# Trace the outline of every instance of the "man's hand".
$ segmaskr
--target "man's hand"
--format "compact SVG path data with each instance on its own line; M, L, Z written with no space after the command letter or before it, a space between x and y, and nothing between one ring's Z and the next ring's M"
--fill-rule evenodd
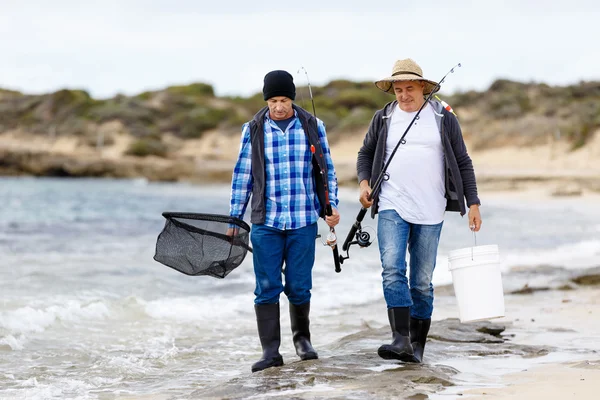
M360 195L359 200L361 204L364 208L370 208L373 203L373 201L368 199L368 197L371 193L371 189L367 180L364 180L360 182Z
M340 220L340 216L336 208L332 207L331 206L332 211L332 215L330 216L326 216L325 220L328 226L330 227L334 227L338 224Z
M477 232L479 231L481 227L482 221L479 209L479 205L475 204L469 207L468 217L469 219L469 227L472 231Z

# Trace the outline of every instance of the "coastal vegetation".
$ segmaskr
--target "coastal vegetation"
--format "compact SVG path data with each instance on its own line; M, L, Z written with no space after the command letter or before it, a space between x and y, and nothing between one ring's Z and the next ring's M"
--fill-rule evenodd
M94 99L86 91L65 89L49 94L33 95L0 89L0 133L11 130L17 130L40 135L62 135L94 138L99 125L111 121L119 121L125 130L136 138L127 153L138 156L156 155L167 158L170 148L161 140L166 133L182 139L201 138L207 131L218 129L227 134L239 131L241 125L265 104L260 93L247 97L217 97L212 86L204 83L194 83L186 86L174 86L161 90L145 92L131 97L120 95L107 99ZM583 146L600 124L600 82L584 82L564 87L554 87L538 83L522 83L502 79L494 82L486 92L468 91L448 95L441 92L440 97L450 104L460 118L465 136L469 137L477 148L497 147L505 144L532 145L555 137L570 140L574 149ZM365 131L374 112L393 99L392 95L380 91L370 82L354 82L346 80L334 80L323 86L313 87L314 100L318 115L326 124L331 141L339 140L345 134ZM296 102L308 109L312 109L306 87L299 87Z
M174 86L130 96L120 95L98 100L83 90L65 89L45 94L29 94L0 88L0 175L23 174L65 176L104 176L127 177L142 175L150 179L171 180L185 179L201 170L223 180L230 179L231 163L237 153L241 125L250 119L265 103L260 92L247 97L217 96L212 85L199 82L186 85ZM446 93L442 91L437 95L451 105L458 117L470 151L483 151L513 146L524 147L562 143L561 151L571 152L586 146L600 128L600 82L581 82L567 86L552 86L542 83L527 83L498 79L487 90ZM326 123L329 142L334 146L345 142L359 143L375 111L394 99L393 95L378 90L372 82L357 82L339 79L331 81L325 85L312 87L317 116ZM297 87L296 103L312 112L308 87ZM348 154L354 154L357 149L347 148ZM214 165L221 169L216 175Z

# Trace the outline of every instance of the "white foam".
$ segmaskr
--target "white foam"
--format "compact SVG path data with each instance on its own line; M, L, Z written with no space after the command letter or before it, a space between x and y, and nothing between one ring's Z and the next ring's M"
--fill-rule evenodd
M600 265L600 240L594 239L558 246L551 249L540 250L540 249L512 252L509 250L501 250L501 262L506 269L516 266L532 266L547 265L558 266L568 268L581 268L592 267Z
M0 346L5 345L9 346L12 350L22 350L27 340L24 335L20 335L16 337L12 335L9 335L2 338L0 338Z
M84 305L79 302L74 300L70 300L63 306L55 305L44 308L35 308L31 306L24 307L14 310L0 313L0 328L4 328L13 334L18 333L42 332L58 320L74 322L82 320L98 319L106 317L109 313L108 309L104 303L100 302L96 302Z
M7 390L6 393L9 397L3 397L3 399L11 399L9 398L22 399L61 399L68 398L84 400L90 397L84 394L95 387L81 380L66 378L61 378L55 379L50 383L41 383L34 377L20 382L16 386L23 388L15 391L15 396L10 398L11 390ZM80 394L73 397L74 393Z
M174 298L161 298L153 301L145 302L144 309L149 316L156 319L166 319L181 322L209 322L217 320L233 320L231 318L252 310L252 306L253 298L252 293L234 294L223 293L218 295L204 296L194 296Z

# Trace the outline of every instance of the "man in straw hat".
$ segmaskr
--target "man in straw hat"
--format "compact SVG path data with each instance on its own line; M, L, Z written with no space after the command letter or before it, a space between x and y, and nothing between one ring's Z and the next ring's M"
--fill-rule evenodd
M283 291L288 298L293 340L297 355L303 360L315 359L319 357L312 346L309 328L309 317L312 281L312 270L315 259L315 240L317 236L317 220L322 216L331 228L338 224L340 217L337 211L337 181L323 122L293 103L296 93L292 75L282 69L268 72L264 78L263 95L266 105L247 123L243 125L240 150L233 174L229 215L242 219L251 196L251 211L253 258L255 277L255 308L259 337L263 352L261 359L252 365L252 373L284 364L279 349L281 340L279 296ZM332 206L332 216L324 216L327 202ZM285 286L282 282L282 268L285 262Z
M433 311L433 291L432 278L445 211L457 211L464 215L468 211L469 225L474 232L481 228L480 204L472 162L468 154L457 118L436 100L430 100L425 104L426 96L440 89L437 83L423 77L422 69L411 59L395 61L391 75L374 83L379 89L394 94L396 98L375 113L357 158L357 170L360 187L360 201L364 208L372 207L372 218L378 213L378 240L382 265L383 291L387 306L393 341L378 348L378 354L385 359L397 359L410 362L422 362L424 349ZM379 194L369 201L371 187L377 179L396 145L423 104L423 109L405 137L405 143L400 145L387 170L390 178L383 181ZM407 249L410 254L410 277L406 277L407 268L406 257Z

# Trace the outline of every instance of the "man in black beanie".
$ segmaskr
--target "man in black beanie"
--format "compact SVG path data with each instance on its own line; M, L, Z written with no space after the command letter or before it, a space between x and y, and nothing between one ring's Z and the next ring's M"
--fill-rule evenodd
M230 215L242 219L252 194L251 211L253 258L255 277L255 310L260 341L263 352L261 359L252 365L252 373L284 364L279 350L281 338L279 297L283 291L288 298L293 342L298 356L303 360L315 359L319 357L312 346L309 328L309 317L312 282L312 270L315 258L315 240L318 232L317 221L321 216L331 228L337 225L340 218L337 208L337 180L323 122L293 103L296 93L292 75L285 71L275 69L264 77L263 96L267 103L249 122L243 125L240 152L233 172L230 207ZM234 233L232 228L227 234Z

